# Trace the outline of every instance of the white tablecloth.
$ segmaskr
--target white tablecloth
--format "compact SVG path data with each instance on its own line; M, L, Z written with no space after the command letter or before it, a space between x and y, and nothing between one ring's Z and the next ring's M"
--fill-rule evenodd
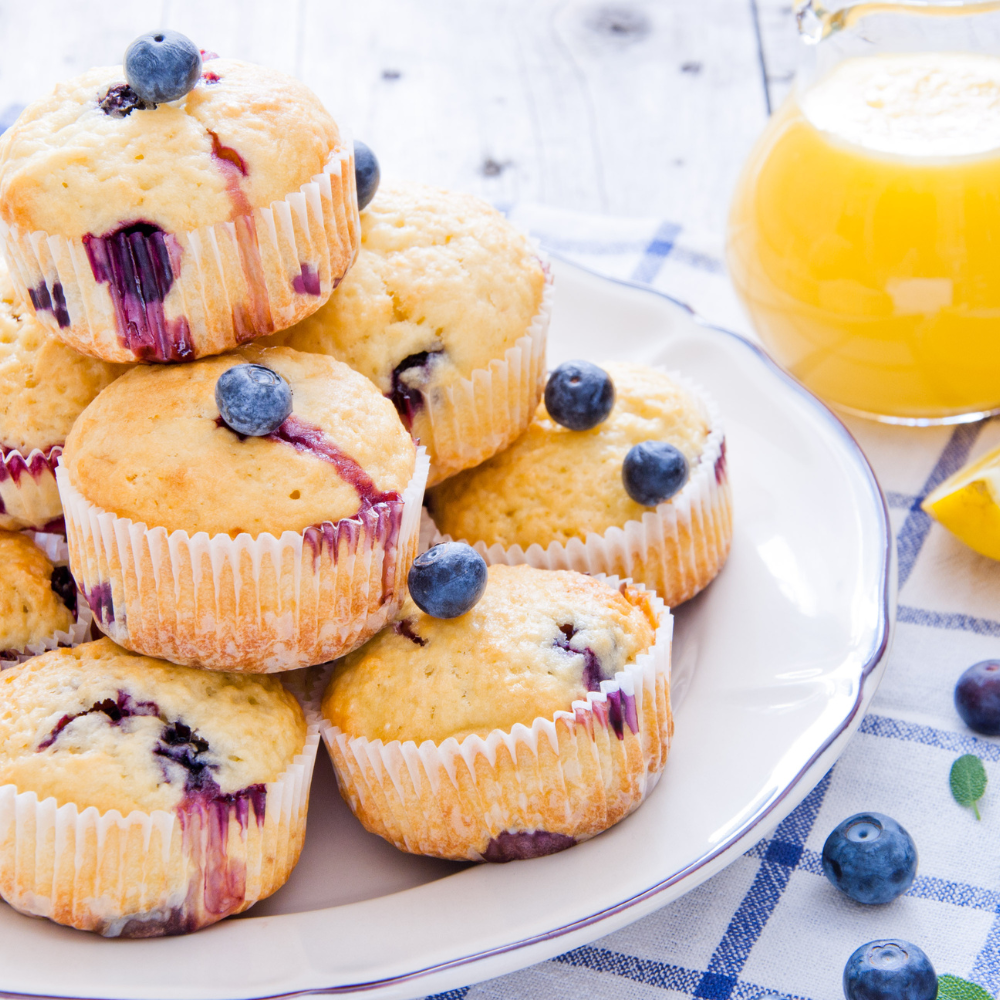
M852 420L847 422L874 466L889 503L899 558L899 611L895 640L885 676L861 728L838 763L774 833L716 877L665 908L609 936L521 972L438 995L434 1000L556 1000L696 997L708 1000L750 1000L766 992L813 1000L840 1000L842 968L856 946L878 937L901 937L922 946L938 971L974 980L995 996L1000 990L1000 786L1000 740L978 737L964 726L953 707L953 687L962 670L978 660L1000 656L1000 564L974 554L918 509L921 498L968 459L1000 444L998 421L936 429L901 429ZM720 241L661 221L582 216L525 204L511 208L509 215L559 254L608 275L644 282L687 303L712 322L745 333L751 332L725 276ZM912 835L919 851L919 875L907 895L886 906L866 907L843 897L822 875L819 852L827 835L843 818L863 810L881 811L897 819ZM991 783L980 806L981 822L951 799L948 780L951 763L965 752L982 758Z

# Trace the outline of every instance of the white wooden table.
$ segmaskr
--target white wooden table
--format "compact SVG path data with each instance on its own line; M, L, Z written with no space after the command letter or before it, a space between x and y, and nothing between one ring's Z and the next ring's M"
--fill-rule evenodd
M799 49L789 0L633 0L605 3L576 0L116 0L3 0L0 4L0 108L29 102L56 83L93 65L119 63L127 44L141 31L168 26L185 32L201 47L290 71L312 87L341 121L376 150L386 173L473 191L497 203L527 201L587 212L666 218L721 237L731 188L743 160L772 106L785 94Z

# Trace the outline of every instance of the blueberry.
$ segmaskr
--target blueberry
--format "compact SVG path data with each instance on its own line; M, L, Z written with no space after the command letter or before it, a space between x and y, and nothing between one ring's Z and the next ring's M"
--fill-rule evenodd
M589 430L606 420L614 405L615 399L614 384L606 371L587 361L575 360L566 362L552 371L546 384L544 397L546 409L552 419L561 425L575 431Z
M290 414L292 407L292 391L286 380L278 373L264 366L245 363L227 369L219 378L216 384L215 397L223 422L236 433L246 436L265 436L276 430Z
M485 561L471 546L463 542L446 542L433 547L415 559L408 574L408 586L413 600L422 611L436 618L449 619L465 614L481 599L487 585L487 569Z
M870 812L856 814L844 820L829 834L822 851L822 864L825 875L834 886L859 903L870 904L888 903L905 893L913 883L917 867L917 851L913 840L906 830L891 818L882 814Z
M622 477L625 490L634 501L645 506L656 506L676 494L686 483L689 473L688 462L681 451L669 443L658 441L647 441L632 447L627 454L622 467Z
M129 86L142 101L153 104L176 100L188 93L195 85L201 73L202 61L199 50L190 39L178 32L170 30L160 30L141 35L130 44L125 53L124 70Z
M985 660L972 665L961 676L955 687L954 696L955 707L966 725L975 731L985 735L1000 735L1000 660Z
M938 988L936 973L927 956L919 947L903 940L875 940L862 945L850 957L844 968L843 987L846 1000L935 1000Z
M354 141L355 172L358 206L359 211L363 210L372 200L378 188L380 180L380 170L378 160L372 150L364 142Z

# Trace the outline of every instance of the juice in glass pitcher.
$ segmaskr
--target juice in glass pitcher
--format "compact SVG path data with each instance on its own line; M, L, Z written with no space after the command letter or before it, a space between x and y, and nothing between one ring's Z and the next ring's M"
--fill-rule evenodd
M1000 408L1000 3L934 5L911 2L853 5L831 12L811 3L799 10L800 22L811 26L818 59L765 129L741 175L731 209L728 252L731 275L764 343L776 359L817 394L843 409L895 422L922 424L976 419Z

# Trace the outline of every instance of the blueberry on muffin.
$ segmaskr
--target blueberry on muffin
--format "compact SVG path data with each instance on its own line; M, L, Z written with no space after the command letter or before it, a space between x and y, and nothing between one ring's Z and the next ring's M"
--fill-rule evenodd
M301 320L323 303L354 260L359 234L351 147L313 92L287 74L235 60L211 58L188 93L162 104L141 96L128 84L122 66L96 68L57 86L52 93L28 106L0 141L0 238L20 290L45 325L79 350L110 361L183 361L221 352Z
M324 662L351 649L379 629L398 608L413 557L426 466L390 404L367 379L332 358L289 349L250 347L236 353L178 366L138 366L99 395L78 420L67 441L59 473L72 563L101 629L125 647L178 662L220 669L271 672ZM108 516L117 523L112 534L101 526Z
M412 436L427 447L432 462L430 483L479 463L507 445L525 429L541 394L548 313L548 271L527 240L492 207L472 196L411 183L382 185L361 218L361 250L353 269L324 307L298 326L275 337L275 342L336 357L372 380L393 402Z
M54 471L63 444L76 418L97 394L126 369L82 355L66 345L37 320L31 309L18 299L6 265L0 259L0 528L43 528L62 517Z
M311 770L312 751L302 708L277 680L191 669L132 654L105 640L48 652L0 674L0 818L9 833L0 846L0 895L18 910L107 936L145 937L189 932L241 911L282 886L299 856L305 831L309 776L294 766L297 760ZM19 863L29 853L34 865Z
M0 530L0 661L0 666L15 662L32 647L54 647L67 638L77 619L77 588L67 566L56 566L28 534Z
M428 507L441 535L475 544L490 562L523 561L545 568L569 568L627 576L655 590L671 607L695 595L718 574L728 555L733 530L723 431L713 404L666 372L636 364L610 363L603 366L614 383L614 402L609 414L587 430L575 430L557 422L541 403L527 431L513 445L476 468L464 471L436 487L428 496Z
M483 597L465 614L449 619L431 617L408 599L395 623L338 663L321 705L341 793L365 826L406 851L456 859L504 861L550 853L602 832L638 806L655 783L665 762L672 726L669 701L670 616L649 592L628 584L614 585L579 573L493 565Z

